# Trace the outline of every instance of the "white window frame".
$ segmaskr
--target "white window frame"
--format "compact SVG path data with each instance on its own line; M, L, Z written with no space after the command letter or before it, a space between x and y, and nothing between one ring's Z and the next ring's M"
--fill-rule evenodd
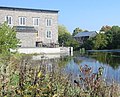
M46 30L46 38L48 39L52 39L52 31L50 30Z
M46 19L46 26L48 27L52 26L52 19Z
M5 17L5 21L6 21L8 25L13 25L13 21L12 16L8 16L10 15L6 16Z
M33 20L33 26L39 26L40 18L36 17L34 17ZM37 23L36 24L36 22L37 22Z
M25 26L26 24L26 17L19 17L19 25L21 26Z

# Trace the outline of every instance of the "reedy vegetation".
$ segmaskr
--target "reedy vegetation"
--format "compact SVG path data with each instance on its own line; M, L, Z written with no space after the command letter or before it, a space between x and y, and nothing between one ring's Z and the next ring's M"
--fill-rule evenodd
M82 75L76 80L73 79L72 74L69 75L64 72L58 65L57 61L55 58L54 64L50 65L48 60L35 61L31 60L31 55L27 55L13 54L9 50L12 49L16 48L19 42L16 38L16 34L15 34L14 30L13 30L5 24L3 24L0 29L0 34L1 35L4 35L5 39L4 41L1 36L0 37L0 45L1 43L0 52L0 96L3 97L112 97L110 96L116 97L120 96L119 91L119 85L113 84L107 85L102 79L102 72L101 67L98 71L98 73L94 74L92 73L92 69L86 65L85 67L80 67L80 71ZM73 81L73 80L74 80L74 84Z
M104 80L103 82L102 75L103 69L104 68L100 67L97 73L93 73L92 69L86 65L84 67L80 67L80 71L81 73L79 76L78 80L71 79L74 78L72 74L69 74L65 73L63 69L58 66L58 62L55 58L55 62L54 60L51 61L54 61L52 65L48 64L51 63L47 60L35 61L31 60L31 56L25 55L21 57L17 58L14 54L14 56L11 56L10 60L7 62L8 64L6 67L6 73L3 73L2 70L2 65L5 65L1 63L0 85L0 96L2 97L6 96L7 97L112 97L118 97L120 94L119 89L119 85L115 84L110 84L108 85ZM17 56L19 55L18 53ZM4 89L3 87L4 85Z

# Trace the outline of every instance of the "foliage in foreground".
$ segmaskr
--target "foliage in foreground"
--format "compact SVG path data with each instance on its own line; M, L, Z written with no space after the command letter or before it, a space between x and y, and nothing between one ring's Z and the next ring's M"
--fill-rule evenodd
M58 67L57 62L58 61L54 61L54 64L51 65L47 60L37 61L33 61L30 56L28 57L25 56L21 58L21 60L16 59L16 57L11 57L9 64L6 68L6 72L2 72L2 67L0 67L0 92L1 93L0 96L2 97L6 96L7 97L118 97L120 94L118 94L119 92L118 85L114 84L107 85L102 79L102 75L103 69L100 67L97 73L93 73L92 68L87 66L88 65L82 66L80 68L80 72L81 72L78 78L76 79L72 79L74 78L72 74L68 75L62 70Z
M0 25L0 55L4 56L2 55L8 55L10 53L10 49L16 49L19 42L19 41L16 37L16 33L14 29L10 27L5 23L4 23Z

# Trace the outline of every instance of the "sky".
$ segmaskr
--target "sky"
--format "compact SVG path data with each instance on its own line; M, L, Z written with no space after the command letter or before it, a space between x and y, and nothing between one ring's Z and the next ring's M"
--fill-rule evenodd
M107 25L111 26L116 25L120 26L120 0L0 0L0 6L15 7L29 8L40 9L55 10L59 10L58 16L59 15L58 23L65 26L68 30L68 31L72 33L74 29L78 27L84 30L95 31L99 31L101 27Z

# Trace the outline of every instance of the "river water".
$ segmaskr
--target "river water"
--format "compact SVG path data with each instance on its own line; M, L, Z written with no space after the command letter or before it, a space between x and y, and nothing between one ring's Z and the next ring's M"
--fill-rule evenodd
M50 55L50 59L49 56L45 57L45 59L46 57L48 61L49 59L48 63L46 61L46 64L49 64L51 66L53 65L51 64L56 64L61 67L61 70L64 70L66 73L74 75L74 77L75 77L79 76L80 72L80 67L83 66L87 65L92 68L93 73L97 73L99 68L99 67L103 67L104 68L103 73L103 77L106 81L111 82L116 82L120 83L120 52L105 52L107 51L102 52L96 51L98 52L94 51L96 52L87 52L84 54L80 54L79 52L75 52L71 58L71 56L55 55ZM33 59L37 59L38 61L39 57L41 58L41 56L35 56L34 55Z
M72 60L68 60L70 61L66 64L65 68L67 72L71 72L77 76L80 72L79 70L80 66L84 66L87 65L91 67L93 71L93 73L97 73L99 68L102 67L104 68L103 73L103 78L107 80L106 81L110 82L114 82L112 81L120 83L120 53L116 52L118 53L114 52L86 52L88 53L84 54L75 53L73 58L70 59Z

